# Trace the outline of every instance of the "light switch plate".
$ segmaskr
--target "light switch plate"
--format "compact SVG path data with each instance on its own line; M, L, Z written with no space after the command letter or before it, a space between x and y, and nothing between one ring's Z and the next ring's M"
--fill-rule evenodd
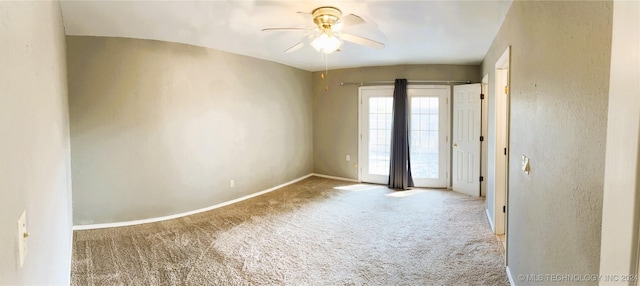
M527 156L523 155L522 156L522 169L524 173L528 175L530 172L530 167L529 158Z
M18 220L17 225L18 250L19 254L19 259L20 267L23 266L27 251L27 237L28 235L26 223L26 210L22 212L22 213Z

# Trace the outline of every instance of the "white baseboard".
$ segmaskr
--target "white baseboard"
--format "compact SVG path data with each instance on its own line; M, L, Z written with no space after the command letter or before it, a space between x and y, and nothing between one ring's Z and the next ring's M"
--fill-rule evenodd
M199 213L204 212L225 206L251 198L265 194L292 184L315 175L312 173L293 180L268 189L261 191L235 199L207 207L191 211L165 216L146 219L111 223L80 225L73 226L73 230L82 230L97 229L115 227L128 226L149 223L163 221L182 217Z
M488 221L490 225L492 231L495 235L495 228L491 217L488 209L485 209L485 211L487 215Z
M311 174L314 176L331 179L345 181L360 183L360 181L359 180L347 178L341 177L332 176L320 174L314 173Z
M507 266L506 269L506 273L509 280L509 282L511 286L516 286L515 282L511 273L509 266Z
M73 269L73 247L74 237L73 226L70 230L70 238L69 245L70 243L69 252L69 262L68 266L69 274L69 285L71 285L71 278L70 274L72 269Z

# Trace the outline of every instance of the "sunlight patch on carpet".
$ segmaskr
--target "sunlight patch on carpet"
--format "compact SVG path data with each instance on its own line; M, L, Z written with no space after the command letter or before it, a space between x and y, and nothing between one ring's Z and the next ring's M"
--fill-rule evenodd
M390 193L385 196L396 197L406 197L417 194L425 192L427 190L420 189L416 189L414 190L410 190L398 191L391 193Z
M379 185L363 184L354 184L352 185L347 185L334 187L334 189L350 191L364 191L376 189L383 187Z

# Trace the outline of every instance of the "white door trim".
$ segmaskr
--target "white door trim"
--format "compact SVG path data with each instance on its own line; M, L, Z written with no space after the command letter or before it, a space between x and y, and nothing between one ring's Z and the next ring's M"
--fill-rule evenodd
M489 74L485 74L481 82L481 92L485 97L481 104L481 133L483 137L484 135L484 140L481 144L481 166L480 173L485 179L480 183L481 197L486 197L487 190L488 160L488 98L488 94Z
M495 171L494 210L494 220L495 234L503 234L507 235L508 209L509 209L508 203L509 159L509 131L510 81L510 47L508 47L497 61L495 65L495 92L494 94L496 110L495 147ZM508 252L508 239L506 239L506 244L505 251ZM505 211L502 210L505 205Z

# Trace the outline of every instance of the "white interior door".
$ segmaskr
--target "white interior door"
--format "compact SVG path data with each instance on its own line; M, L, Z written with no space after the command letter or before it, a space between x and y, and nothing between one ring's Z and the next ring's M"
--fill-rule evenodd
M453 107L454 111L453 116L452 158L452 190L472 196L480 196L480 155L481 105L481 84L470 84L454 86Z
M447 183L448 155L448 145L446 141L449 125L448 99L450 94L450 86L410 86L407 91L409 97L410 125L410 158L415 187L445 188ZM360 180L364 182L387 184L389 172L393 98L393 86L360 87L360 154L359 158L360 172Z

